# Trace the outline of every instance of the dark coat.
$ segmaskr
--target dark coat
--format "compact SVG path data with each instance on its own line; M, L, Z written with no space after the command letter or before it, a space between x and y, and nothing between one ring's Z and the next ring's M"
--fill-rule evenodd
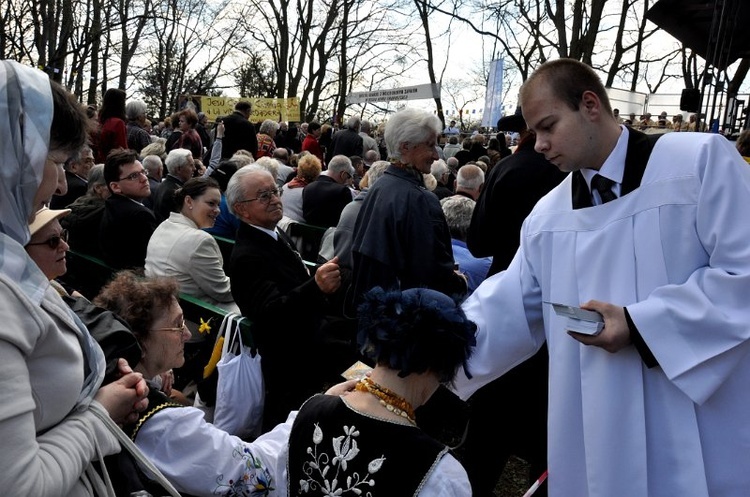
M240 149L246 150L252 153L255 158L258 151L257 134L254 125L245 118L243 114L238 111L234 111L233 113L225 117L223 121L225 128L224 137L222 141L222 150L221 159L229 158Z
M243 315L252 321L253 339L261 354L264 377L267 391L264 414L264 429L285 420L290 410L298 409L304 400L312 394L322 390L325 380L338 381L334 378L326 378L323 372L327 363L319 346L318 336L327 301L326 297L309 274L298 253L281 240L275 240L268 234L243 222L238 231L235 245L230 260L230 277L232 294Z
M304 187L302 194L303 202L302 206L304 218L308 224L325 227L333 227L337 225L342 211L353 199L351 191L346 185L337 183L334 179L322 173L315 181Z
M183 182L174 176L170 174L161 182L156 193L153 197L153 213L159 223L160 223L168 218L174 207L174 192L183 185Z
M466 281L454 272L454 261L449 229L437 197L425 188L420 174L391 165L373 187L369 189L356 221L352 243L354 296L356 302L366 291L376 286L402 289L421 287L430 288L452 296L462 297L467 291Z
M331 144L327 149L326 158L326 162L330 163L331 158L336 155L344 155L347 157L356 156L363 157L363 140L357 131L346 128L333 134Z
M69 245L72 250L99 258L102 258L99 236L100 227L105 207L105 200L97 196L83 196L70 205L71 213L59 219L61 226L69 232Z
M152 211L135 201L122 195L113 194L105 202L105 208L101 223L100 234L100 242L104 261L113 268L118 269L143 267L145 262L147 246L153 232L157 226L157 222Z
M67 207L79 198L87 193L88 186L88 182L71 172L66 170L65 175L68 187L67 194L60 196L56 195L52 197L50 204L50 209L63 209Z
M486 178L484 187L477 201L467 235L467 247L475 257L493 256L493 260L488 275L494 274L506 268L518 250L520 232L523 221L538 201L562 181L566 175L533 148L533 143L520 144L516 153L500 161L490 172Z

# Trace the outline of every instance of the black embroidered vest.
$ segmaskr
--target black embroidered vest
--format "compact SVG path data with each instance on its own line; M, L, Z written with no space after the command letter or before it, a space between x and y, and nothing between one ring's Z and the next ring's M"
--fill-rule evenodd
M370 418L351 409L338 396L318 395L308 400L302 407L295 421L290 435L288 471L290 496L321 496L336 489L342 489L341 495L364 495L396 497L416 495L429 475L448 449L443 445L429 437L418 428Z

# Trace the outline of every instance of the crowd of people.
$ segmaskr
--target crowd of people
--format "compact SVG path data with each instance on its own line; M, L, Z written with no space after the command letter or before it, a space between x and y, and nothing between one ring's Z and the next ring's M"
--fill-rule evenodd
M2 389L8 400L0 411L0 437L7 441L0 484L7 495L165 495L348 495L491 496L511 454L530 462L529 483L548 475L535 496L638 496L741 497L750 486L750 436L743 420L750 403L745 386L750 377L750 329L742 296L750 289L746 225L736 213L750 201L750 131L743 132L735 144L716 133L648 133L648 129L692 130L677 119L621 118L592 68L567 58L544 63L522 86L518 112L499 120L496 135L463 134L452 120L446 127L432 112L406 107L378 127L354 115L339 129L324 123L251 122L251 103L239 101L231 114L211 123L190 105L152 126L146 104L115 88L104 93L101 108L85 107L40 71L7 61L0 63L0 105L7 116L1 143L0 260ZM208 423L187 385L175 385L174 372L185 364L185 344L193 335L180 306L180 292L248 318L266 389L260 436L246 440ZM103 260L115 275L96 295L83 295L66 284L68 250ZM595 336L575 332L552 310L552 302L599 312L604 326ZM302 258L295 224L317 228L322 235L313 260ZM468 411L458 445L450 447L439 429L466 405ZM126 329L123 345L113 349L101 328ZM342 382L341 373L359 360L369 372ZM126 458L121 434L135 443ZM218 241L230 239L232 252L223 254Z

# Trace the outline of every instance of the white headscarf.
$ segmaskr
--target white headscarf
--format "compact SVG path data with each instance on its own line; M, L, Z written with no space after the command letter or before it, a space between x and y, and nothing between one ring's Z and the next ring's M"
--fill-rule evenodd
M52 92L48 76L41 71L10 61L0 61L0 272L16 283L33 302L40 305L50 282L22 248L30 239L28 220L34 208L33 201L41 182L48 153L53 111ZM78 400L80 408L86 408L101 384L104 373L104 355L80 319L68 309L70 315L79 330L78 337L84 354L86 378Z
M45 163L49 150L50 129L53 115L52 93L48 76L40 70L25 66L13 61L0 61L0 231L24 246L29 240L28 220L33 210L33 199L41 183Z

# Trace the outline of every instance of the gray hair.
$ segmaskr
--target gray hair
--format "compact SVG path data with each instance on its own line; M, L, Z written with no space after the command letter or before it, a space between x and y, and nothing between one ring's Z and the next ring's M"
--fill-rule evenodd
M466 240L468 229L470 225L473 212L476 203L471 199L460 195L456 195L445 198L441 200L441 206L447 222L452 239L453 238L464 241Z
M370 188L374 185L376 181L380 179L390 164L388 161L379 160L379 161L374 162L368 170L366 174L368 177L368 188Z
M163 166L161 158L157 155L152 154L144 157L141 162L144 168L148 171L151 176L154 176L155 171L162 170Z
M189 159L192 155L191 151L187 149L178 148L170 151L166 158L165 163L167 167L168 172L173 175L176 174L178 168L187 165Z
M459 160L454 157L451 157L446 160L446 164L449 168L454 170L458 168L460 163Z
M347 124L347 128L348 128L352 130L359 130L362 122L359 116L353 116L348 119Z
M329 175L333 175L337 174L341 172L346 172L353 176L355 172L351 161L348 156L342 155L336 155L331 158L328 164L328 169Z
M275 179L278 175L278 170L281 163L276 159L271 157L263 156L254 162L254 164L258 165L272 174Z
M88 180L87 195L95 195L95 186L106 186L106 182L104 178L104 164L96 164L89 170Z
M66 161L65 166L64 164L64 169L69 169L71 163L78 163L82 160L82 156L87 152L93 155L93 151L90 146L84 145L71 157L69 161Z
M145 146L141 151L141 157L145 157L149 155L155 155L159 157L163 160L165 160L167 155L166 150L166 138L158 138L148 145Z
M430 172L435 178L438 182L442 177L444 175L450 171L445 161L439 159L432 163Z
M259 129L259 133L270 135L272 131L273 132L277 132L280 126L278 122L273 120L267 119L262 122Z
M360 131L365 133L368 134L371 130L371 125L369 121L365 120L364 119L361 123L360 127Z
M234 173L228 183L225 194L227 206L231 214L237 215L234 209L234 205L247 197L247 192L244 183L242 179L246 176L254 174L271 174L267 169L257 164L253 163L242 167ZM275 183L275 175L272 177Z
M255 159L250 155L243 153L234 153L230 159L238 164L238 167L243 167L243 166L251 164L255 162Z
M147 107L145 103L141 100L130 100L126 105L125 109L127 120L133 120L137 119L141 115L145 116L147 112Z
M441 122L435 115L428 111L414 108L406 108L394 114L388 121L385 127L384 138L390 158L397 159L401 158L399 146L406 143L413 144L425 143L430 138L439 136L441 129Z
M458 169L456 180L457 189L460 188L473 191L478 189L485 181L485 174L481 167L471 164L467 164Z

